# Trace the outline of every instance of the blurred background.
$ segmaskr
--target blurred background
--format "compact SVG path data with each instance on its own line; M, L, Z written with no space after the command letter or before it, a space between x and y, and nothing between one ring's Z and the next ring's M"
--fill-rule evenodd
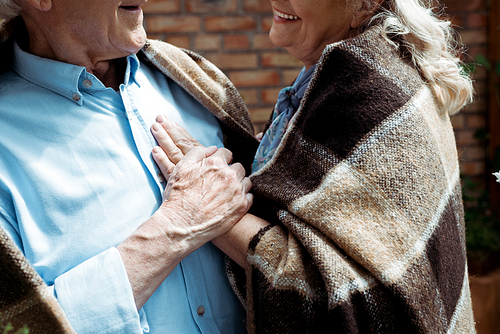
M462 175L467 231L467 244L472 296L478 332L483 334L500 332L500 183L496 183L492 173L500 170L500 98L499 87L500 65L500 0L436 0L436 11L453 23L459 39L466 47L463 59L466 64L465 69L473 75L476 93L475 101L452 119L457 141ZM268 32L272 23L271 6L269 0L149 0L143 7L145 14L145 25L149 38L164 40L172 44L198 52L222 69L239 90L249 109L257 132L261 130L270 115L280 89L291 84L301 68L301 63L282 49L274 47L269 41Z

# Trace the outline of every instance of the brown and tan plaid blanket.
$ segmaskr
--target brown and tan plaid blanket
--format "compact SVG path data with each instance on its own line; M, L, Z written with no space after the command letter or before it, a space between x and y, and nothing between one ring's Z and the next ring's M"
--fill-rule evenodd
M272 161L251 178L256 199L254 206L255 213L277 224L254 237L248 253L249 264L245 274L230 264L229 271L235 289L247 303L249 333L475 333L466 261L464 220L456 145L449 117L438 110L432 93L412 64L401 58L399 53L385 41L376 26L353 39L327 46L294 119Z

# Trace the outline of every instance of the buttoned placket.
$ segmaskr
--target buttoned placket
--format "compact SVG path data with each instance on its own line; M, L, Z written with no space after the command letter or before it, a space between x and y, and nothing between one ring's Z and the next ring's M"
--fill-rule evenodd
M156 164L152 162L151 154L152 148L156 146L156 142L143 118L140 113L138 107L135 103L133 96L134 87L131 86L138 84L132 81L127 84L120 84L120 94L122 98L125 109L125 115L128 120L131 129L135 144L137 148L142 160L155 180L161 192L163 191L163 185L165 179Z

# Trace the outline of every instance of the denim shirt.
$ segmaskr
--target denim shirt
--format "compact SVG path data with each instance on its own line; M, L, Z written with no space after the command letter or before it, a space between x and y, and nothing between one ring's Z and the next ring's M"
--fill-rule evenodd
M137 312L131 287L120 255L115 247L153 214L162 202L164 180L150 153L156 143L149 129L157 115L162 113L185 128L204 145L222 146L222 134L216 118L180 87L157 70L141 63L135 55L128 56L125 78L118 91L106 87L83 67L38 57L23 51L16 44L12 69L0 75L0 223L51 289L78 333L245 333L243 308L231 289L225 274L223 254L210 243L189 255L178 265L142 308Z

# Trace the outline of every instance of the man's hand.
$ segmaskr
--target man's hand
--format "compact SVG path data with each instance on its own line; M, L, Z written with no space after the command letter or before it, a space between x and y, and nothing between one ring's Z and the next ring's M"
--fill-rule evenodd
M233 156L229 150L212 147L195 146L172 168L164 194L164 200L160 208L130 236L117 247L124 263L132 288L138 310L144 304L180 261L207 242L224 234L245 214L252 204L253 197L249 192L252 183L245 176L244 168L238 163L229 166Z

